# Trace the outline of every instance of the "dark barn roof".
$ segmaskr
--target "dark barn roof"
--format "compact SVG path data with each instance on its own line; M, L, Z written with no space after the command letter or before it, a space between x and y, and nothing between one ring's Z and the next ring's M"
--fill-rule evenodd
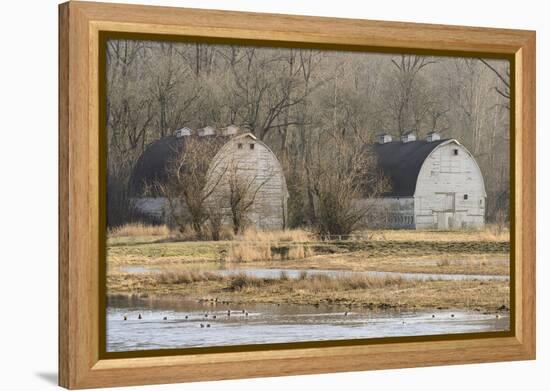
M387 196L402 197L410 197L414 195L419 172L425 160L432 151L439 145L449 140L448 138L440 140L429 142L425 140L410 141L405 143L400 141L389 142L382 144L374 144L373 149L378 157L378 166L386 177L390 180L392 188L390 192L386 193Z
M150 144L141 155L138 159L132 171L129 183L129 189L130 195L137 196L143 195L144 189L147 184L152 184L156 182L164 182L166 179L166 169L169 162L176 157L177 153L184 148L185 142L185 137L177 137L172 135L160 139Z
M153 142L148 146L138 159L132 171L129 182L129 194L136 197L143 196L145 187L158 182L162 183L166 181L167 177L167 168L169 163L176 158L177 154L183 151L185 147L185 140L191 137L199 137L198 140L211 140L214 138L227 141L228 137L219 135L209 136L192 136L178 137L170 135Z

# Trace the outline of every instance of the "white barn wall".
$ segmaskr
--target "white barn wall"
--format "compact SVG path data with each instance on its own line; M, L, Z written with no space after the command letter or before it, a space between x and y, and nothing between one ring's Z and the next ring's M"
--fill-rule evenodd
M249 134L245 134L231 139L223 146L213 160L213 171L208 175L216 182L222 174L224 178L218 183L215 191L210 198L212 203L226 203L225 198L229 191L228 174L230 167L236 164L238 175L244 178L254 179L251 186L252 192L259 188L255 196L254 203L246 216L249 223L254 226L263 229L283 229L286 224L286 205L288 194L283 171L277 158L267 145ZM231 214L229 208L224 208L224 224L231 224ZM252 150L249 145L255 145ZM241 144L242 148L237 147Z
M486 194L482 174L475 160L465 147L454 140L437 147L426 159L419 173L414 198L414 212L417 229L479 228L484 227ZM454 149L458 149L458 155L453 154ZM468 199L463 199L466 194Z

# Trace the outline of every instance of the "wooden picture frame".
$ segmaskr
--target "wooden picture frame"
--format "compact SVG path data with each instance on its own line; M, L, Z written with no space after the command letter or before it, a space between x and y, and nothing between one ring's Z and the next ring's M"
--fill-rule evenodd
M71 2L59 5L59 326L59 384L70 389L304 374L531 359L535 357L535 32L530 31L311 17L81 2ZM102 140L100 106L100 45L102 32L152 34L168 37L186 36L201 39L268 42L274 45L304 45L395 52L496 55L510 59L513 103L511 107L513 172L512 189L513 193L511 241L514 260L511 275L512 331L505 335L488 338L481 336L465 339L446 336L428 339L383 340L369 343L330 344L317 346L301 345L287 348L248 350L145 357L103 358L101 352L102 335L100 286L104 283L104 271L97 260L105 255L101 245L104 220L100 212L104 206L102 176L106 159L100 152Z

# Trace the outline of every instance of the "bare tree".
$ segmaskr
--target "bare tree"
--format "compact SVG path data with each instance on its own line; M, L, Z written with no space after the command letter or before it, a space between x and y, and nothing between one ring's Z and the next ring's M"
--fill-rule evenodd
M144 88L144 81L134 78L142 62L145 51L144 43L138 41L114 40L108 42L107 59L107 86L108 92L106 101L107 105L106 109L109 145L109 170L111 175L115 177L127 175L135 160L143 150L146 133L154 117L152 99L146 94L136 94L135 92Z
M206 201L216 190L224 175L225 169L211 166L219 164L220 160L214 158L220 147L222 141L217 138L187 136L183 147L169 164L167 171L167 177L165 181L158 181L154 184L152 190L165 197L171 219L182 232L187 225L191 226L199 238L203 237L203 228L210 215L208 205Z
M298 94L296 86L300 79L298 78L300 70L295 64L295 53L291 50L275 50L232 46L224 55L228 63L228 69L233 77L227 82L228 93L233 101L233 110L240 123L248 128L261 140L265 139L269 132L274 129L278 129L297 124L296 120L285 116L289 109L297 105L305 99L304 94Z
M493 64L490 62L480 57L479 60L482 63L495 74L499 81L500 85L494 87L495 91L501 96L506 99L508 105L509 104L510 94L510 69L507 65L504 70L498 69L498 66Z
M391 62L394 68L393 78L389 87L387 100L388 110L396 131L401 135L410 130L418 131L418 124L421 122L422 116L418 114L426 114L424 111L430 106L431 102L423 98L421 93L424 87L419 84L419 77L421 72L431 65L436 64L436 62L432 57L416 55L402 55L397 58L392 58Z
M370 152L369 149L355 139L347 140L338 136L331 136L331 143L323 143L331 147L321 147L322 143L318 143L318 147L315 153L314 165L312 168L314 181L313 188L316 199L316 207L317 227L320 235L348 235L364 223L373 203L364 200L375 198L389 190L389 182L382 175L377 168L377 159L375 154Z
M228 203L231 215L231 219L234 233L237 234L243 231L247 223L248 215L256 202L258 194L264 186L274 176L272 171L260 176L254 168L251 169L240 164L236 161L232 160L227 167L226 179L227 183L227 194L226 198Z
M151 78L150 89L150 94L155 102L155 108L157 111L157 131L160 137L164 137L184 123L188 123L196 114L198 101L201 96L202 88L195 78L191 76L192 72L188 66L182 66L181 57L177 55L175 43L160 43L153 53L158 60L149 65L155 68L149 71L156 76Z
M214 205L212 204L208 206L207 211L208 216L207 219L209 229L212 240L216 241L220 240L222 227L224 220L224 215L223 208L219 205Z

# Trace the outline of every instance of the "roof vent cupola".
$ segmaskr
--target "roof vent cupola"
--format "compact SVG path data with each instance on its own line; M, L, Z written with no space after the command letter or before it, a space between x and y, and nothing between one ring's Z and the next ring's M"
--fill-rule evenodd
M182 127L184 128L179 129L174 132L174 135L178 138L186 136L190 136L192 134L192 130L191 129L187 127Z
M407 132L401 136L401 140L403 143L407 143L412 141L416 141L416 135L412 132Z
M437 132L433 131L433 132L428 133L426 140L426 141L431 142L440 140L441 138L440 134Z
M392 137L390 134L384 133L383 134L379 134L377 137L377 140L378 144L385 144L391 142L392 142Z
M207 126L199 130L199 136L212 136L216 134L216 130L211 126Z
M223 135L228 136L230 136L235 135L239 133L239 127L235 125L229 125L228 127L222 130Z

